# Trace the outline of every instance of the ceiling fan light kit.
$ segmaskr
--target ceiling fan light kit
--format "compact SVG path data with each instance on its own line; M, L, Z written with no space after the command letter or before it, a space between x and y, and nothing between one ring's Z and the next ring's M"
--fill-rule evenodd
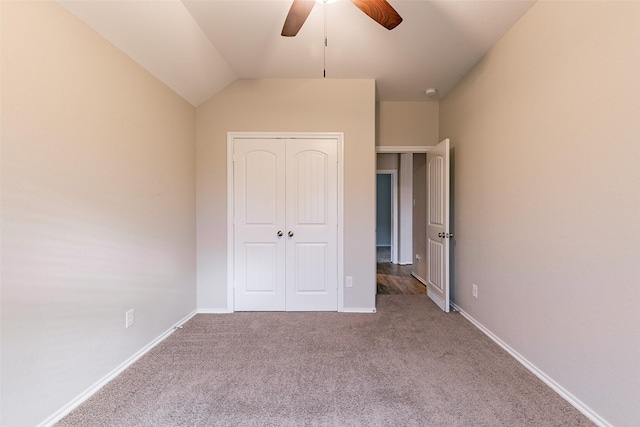
M384 27L391 30L397 26L402 22L402 18L386 0L351 0L351 2L363 12ZM316 2L325 5L333 2L336 0L294 0L285 21L281 35L287 37L294 37L299 31L309 15Z

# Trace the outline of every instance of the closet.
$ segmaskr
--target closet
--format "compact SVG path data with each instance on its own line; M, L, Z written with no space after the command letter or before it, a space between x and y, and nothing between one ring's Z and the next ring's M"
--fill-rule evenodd
M336 311L338 307L338 139L332 138L234 138L233 143L233 195L233 302L235 311Z

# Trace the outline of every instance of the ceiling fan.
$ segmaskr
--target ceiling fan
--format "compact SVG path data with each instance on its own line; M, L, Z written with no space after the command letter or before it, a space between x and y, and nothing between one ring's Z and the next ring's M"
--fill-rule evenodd
M367 15L384 27L391 30L401 23L403 19L389 3L385 0L351 0L351 2ZM293 3L286 18L281 35L287 37L292 37L296 35L306 20L317 0L293 0ZM326 0L320 0L321 4L331 2Z

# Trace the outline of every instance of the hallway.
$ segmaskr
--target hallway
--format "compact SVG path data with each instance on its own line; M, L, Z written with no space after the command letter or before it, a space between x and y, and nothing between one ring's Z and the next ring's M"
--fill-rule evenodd
M377 273L376 277L377 289L377 294L426 294L426 286L411 275L412 265L405 265L393 264L389 262L390 258L389 254L390 252L388 247L377 247Z

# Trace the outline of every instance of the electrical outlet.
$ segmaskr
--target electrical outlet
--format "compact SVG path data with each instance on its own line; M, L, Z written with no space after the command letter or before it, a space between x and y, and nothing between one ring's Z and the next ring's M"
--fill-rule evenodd
M472 293L473 297L477 298L478 296L478 288L476 284L472 284Z
M128 328L134 324L134 311L133 309L126 311L125 320L125 327Z
M353 277L351 276L346 276L346 281L345 285L350 288L353 287Z

